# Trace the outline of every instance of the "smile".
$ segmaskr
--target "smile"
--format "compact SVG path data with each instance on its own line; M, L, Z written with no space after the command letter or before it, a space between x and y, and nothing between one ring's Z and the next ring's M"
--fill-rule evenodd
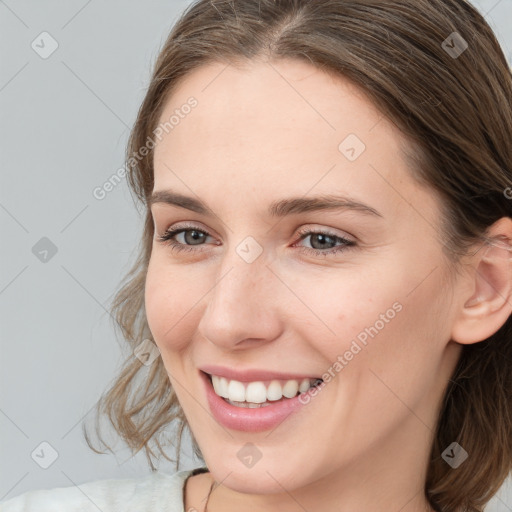
M215 393L233 406L253 408L269 406L271 402L275 402L280 400L297 396L297 394L305 392L316 385L323 380L316 378L306 378L299 380L294 379L286 380L275 380L264 381L242 382L215 375L210 375L210 379L212 383Z
M240 431L257 432L274 429L304 407L306 402L299 399L315 387L319 387L325 383L321 378L308 378L303 376L294 379L281 374L281 379L275 378L267 372L257 372L249 377L252 372L223 371L224 374L231 373L231 377L239 376L240 380L232 378L228 375L221 376L214 373L207 373L203 370L198 372L203 382L210 414L218 423L227 428Z

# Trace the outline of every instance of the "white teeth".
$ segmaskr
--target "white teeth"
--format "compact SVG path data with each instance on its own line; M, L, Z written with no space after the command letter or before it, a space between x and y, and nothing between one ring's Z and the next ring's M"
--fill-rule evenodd
M246 403L245 407L258 407L260 403L269 405L268 402L280 400L283 396L286 398L292 398L296 396L298 392L303 393L316 384L317 379L304 378L300 382L294 379L285 381L272 380L266 387L263 382L259 381L244 383L234 380L229 380L223 377L211 375L211 380L215 393L234 405L243 406L239 403Z
M283 388L283 395L288 398L292 398L292 397L296 396L297 392L298 392L299 386L298 382L295 380L288 380Z
M228 398L232 401L245 401L245 388L243 384L239 381L231 380L228 386Z
M224 398L228 398L228 382L226 378L222 377L216 377L218 391L215 392L220 396ZM214 380L212 377L212 382L213 384ZM214 385L214 390L215 388L215 383Z
M278 400L282 398L282 387L281 385L278 381L274 380L272 381L271 381L266 391L267 398L269 401L273 401ZM308 381L308 388L309 386L309 379Z
M226 401L232 405L239 407L246 408L256 408L265 407L269 405L271 405L267 402L258 404L259 403L243 402L234 402L228 399Z
M267 391L265 385L261 382L250 382L245 391L245 401L255 403L264 403L267 399Z
M300 393L307 391L310 387L310 380L308 379L303 379L299 386L299 392L302 392Z
M212 383L214 390L217 395L222 396L220 390L219 380L220 380L217 376L216 378L212 378Z

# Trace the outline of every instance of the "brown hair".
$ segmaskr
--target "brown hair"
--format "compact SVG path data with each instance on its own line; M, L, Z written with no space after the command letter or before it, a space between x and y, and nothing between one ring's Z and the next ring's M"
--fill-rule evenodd
M486 229L501 217L511 216L511 203L504 192L512 183L512 74L497 39L481 14L465 0L200 0L191 4L174 26L157 59L151 81L130 137L127 154L129 184L145 211L145 222L138 257L112 303L112 314L132 350L119 376L98 403L97 411L105 413L119 435L135 453L144 448L152 470L150 441L155 442L161 454L168 459L158 438L168 424L177 423L177 468L182 430L188 426L160 357L147 368L133 354L133 349L146 338L152 338L144 312L144 284L152 247L153 223L147 202L153 188L153 154L135 158L155 129L165 103L182 77L204 64L217 61L231 64L261 57L301 59L326 72L341 75L358 86L407 137L413 177L435 191L442 202L444 249L453 267L475 242L486 241ZM488 340L465 346L441 403L424 492L433 508L440 511L481 511L509 475L512 465L512 316ZM455 440L469 453L469 458L454 471L440 455ZM449 49L463 49L464 40L468 46L459 56ZM202 455L192 435L195 455Z

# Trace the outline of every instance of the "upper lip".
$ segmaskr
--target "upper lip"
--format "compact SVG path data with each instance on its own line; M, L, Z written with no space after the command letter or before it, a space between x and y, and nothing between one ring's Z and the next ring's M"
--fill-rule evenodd
M205 365L198 368L203 372L214 376L224 377L229 380L234 380L242 382L248 382L274 380L300 380L308 378L312 379L321 378L309 374L301 373L286 373L264 369L235 369L214 365Z

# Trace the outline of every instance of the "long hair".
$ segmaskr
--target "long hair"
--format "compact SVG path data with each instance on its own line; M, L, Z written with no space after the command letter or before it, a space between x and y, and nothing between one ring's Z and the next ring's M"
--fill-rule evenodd
M126 154L129 186L146 215L138 256L113 300L111 311L130 352L118 377L97 404L97 413L107 415L114 429L135 454L143 448L153 470L151 442L156 444L160 454L169 460L160 442L166 426L177 427L175 443L178 468L181 435L187 423L160 357L147 367L132 352L143 340L152 339L144 311L144 286L154 232L148 201L154 183L152 150L142 156L140 150L153 137L162 109L181 79L196 68L215 61L233 65L263 56L273 59L297 59L350 80L403 132L409 142L411 176L430 187L441 198L444 250L453 266L475 241L485 240L487 228L501 217L512 215L511 201L504 192L512 185L512 73L497 39L481 14L465 0L200 0L191 4L174 26L155 63L151 81L131 133ZM510 473L512 466L512 321L510 316L504 325L487 340L465 346L443 396L425 482L425 496L437 511L481 511ZM454 471L440 455L455 440L469 453L469 458ZM194 454L202 455L192 435ZM94 450L84 429L88 445Z

